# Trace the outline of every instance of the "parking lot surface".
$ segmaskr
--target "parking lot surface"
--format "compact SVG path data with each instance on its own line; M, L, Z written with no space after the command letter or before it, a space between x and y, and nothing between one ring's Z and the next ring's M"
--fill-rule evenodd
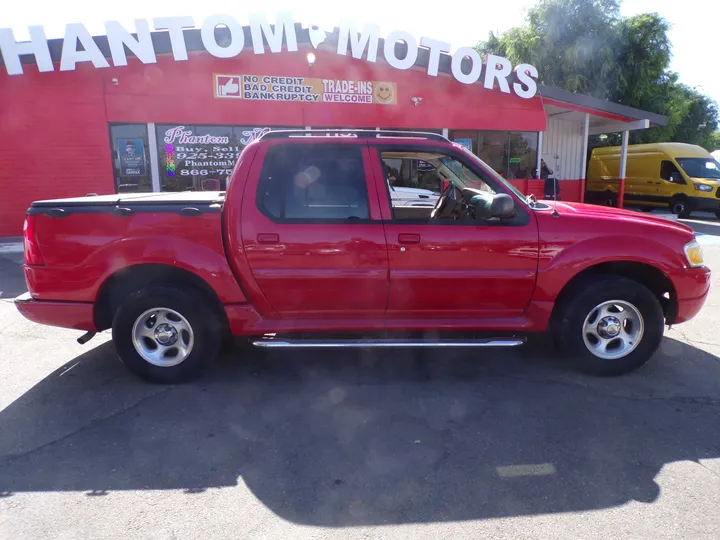
M121 365L105 332L83 347L74 342L79 332L38 326L23 319L8 299L24 291L19 253L0 254L0 538L132 538L165 539L206 538L311 539L468 538L720 538L720 339L716 336L720 325L720 227L711 221L691 223L700 232L709 265L715 270L710 299L697 319L668 330L660 351L645 368L622 378L591 378L575 373L542 338L513 351L416 350L264 353L239 349L225 355L202 381L182 386L152 386L135 379Z

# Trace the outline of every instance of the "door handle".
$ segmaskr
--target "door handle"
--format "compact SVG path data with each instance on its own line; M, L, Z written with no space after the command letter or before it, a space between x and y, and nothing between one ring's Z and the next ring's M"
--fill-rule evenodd
M402 234L398 234L398 242L401 244L420 244L420 235L418 234L400 233Z
M277 244L279 241L279 235L274 233L259 233L257 236L257 242L260 244Z

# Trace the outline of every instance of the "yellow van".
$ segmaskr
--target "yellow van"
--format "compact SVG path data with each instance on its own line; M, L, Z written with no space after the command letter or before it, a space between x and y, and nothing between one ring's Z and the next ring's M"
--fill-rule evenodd
M688 217L692 211L711 211L720 219L720 163L701 147L683 143L655 143L651 144L633 145L628 147L624 201L626 206L648 209L655 207L669 207L672 212L682 217ZM586 190L586 201L615 206L619 187L620 147L605 147L593 149L588 168Z

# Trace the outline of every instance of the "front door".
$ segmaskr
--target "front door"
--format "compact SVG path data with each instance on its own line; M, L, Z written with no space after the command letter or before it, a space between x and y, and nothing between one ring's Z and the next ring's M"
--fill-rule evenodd
M366 146L348 141L319 141L311 143L295 140L281 140L254 158L263 164L248 180L243 199L242 237L245 254L255 282L276 315L285 318L331 317L337 318L382 317L386 307L388 292L388 261L386 244L373 177L368 174L369 151Z
M421 218L407 219L390 207L384 180L380 177L376 183L379 191L381 210L384 214L390 266L390 291L387 314L388 318L426 317L520 317L530 301L535 285L538 260L538 229L533 213L518 200L516 217L505 222L495 219L480 221L463 219L461 215L448 213L430 218L430 212ZM453 195L458 201L463 195L463 188L479 189L485 199L491 199L495 193L507 193L508 189L501 182L472 162L473 158L444 148L419 151L418 148L394 146L375 149L375 176L382 175L381 159L419 159L432 164L439 179L454 183Z

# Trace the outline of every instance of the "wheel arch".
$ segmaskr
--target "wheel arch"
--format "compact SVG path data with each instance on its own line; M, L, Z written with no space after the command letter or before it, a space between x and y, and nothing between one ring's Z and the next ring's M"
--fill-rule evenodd
M551 325L555 324L559 315L563 310L568 302L574 295L587 281L599 276L613 275L630 279L647 287L655 296L662 307L667 324L673 324L677 315L677 296L675 288L669 277L660 269L650 264L634 261L607 261L586 268L571 278L561 290L555 303L551 317Z
M123 299L130 294L146 287L159 286L175 286L188 287L199 293L208 300L211 308L223 324L229 327L227 317L222 303L212 287L203 279L190 271L174 266L165 264L149 263L128 266L110 275L99 288L94 307L94 322L98 330L104 330L111 327L114 314Z

